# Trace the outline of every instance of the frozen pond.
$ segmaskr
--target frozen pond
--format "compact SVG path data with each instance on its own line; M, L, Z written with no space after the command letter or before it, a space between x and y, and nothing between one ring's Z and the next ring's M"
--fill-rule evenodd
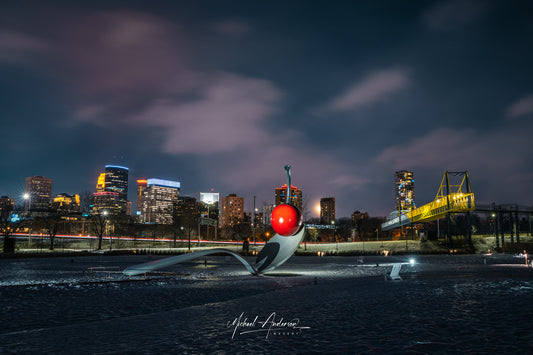
M158 274L132 278L123 277L119 270L161 257L148 256L17 259L0 259L0 289L1 309L0 352L69 353L328 353L448 353L453 352L490 353L533 352L533 329L530 324L533 311L533 269L525 267L524 259L511 256L457 256L415 256L416 262L412 267L405 256L373 257L294 257L279 269L263 277L252 276L234 258L214 256L163 270ZM391 271L392 263L403 263L401 271L402 281L384 281L383 273Z

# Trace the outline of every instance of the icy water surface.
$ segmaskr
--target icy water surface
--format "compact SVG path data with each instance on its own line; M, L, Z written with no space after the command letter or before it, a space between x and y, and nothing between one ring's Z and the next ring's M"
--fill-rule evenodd
M252 353L496 353L533 353L533 270L521 264L523 259L506 256L418 256L415 266L402 265L402 281L385 281L383 274L390 271L394 262L408 262L406 257L367 257L362 260L352 257L294 257L283 267L264 277L251 277L238 262L226 257L213 257L163 270L168 273L129 279L113 271L148 261L147 256L128 257L100 257L0 260L0 321L0 353L20 352L31 353L213 353L217 354Z

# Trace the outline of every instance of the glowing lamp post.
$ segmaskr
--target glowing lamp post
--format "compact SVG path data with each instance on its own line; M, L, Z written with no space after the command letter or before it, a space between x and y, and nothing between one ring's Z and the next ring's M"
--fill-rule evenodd
M28 212L30 212L31 202L31 195L28 193L24 193L23 195L23 199L28 201ZM28 249L30 249L31 245L31 230L32 228L31 223L29 228L28 235Z
M27 211L29 212L31 208L31 195L28 193L24 193L23 195L23 199L27 201Z

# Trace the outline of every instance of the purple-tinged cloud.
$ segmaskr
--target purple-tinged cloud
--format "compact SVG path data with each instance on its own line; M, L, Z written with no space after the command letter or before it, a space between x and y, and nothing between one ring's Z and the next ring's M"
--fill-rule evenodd
M49 45L41 39L17 32L9 31L0 31L0 62L9 62L14 63L27 62L31 61L32 57L38 54L47 52L49 49Z
M519 194L527 191L526 187L530 181L526 181L524 177L530 176L530 166L533 159L533 151L523 149L531 139L530 133L521 127L505 127L494 131L482 132L467 130L438 129L423 136L404 143L386 148L376 159L376 166L372 169L379 170L386 166L391 171L403 169L412 170L416 173L423 171L427 172L462 171L468 170L475 185L485 185L484 191L491 193L479 197L485 202L489 199L494 199L502 201L523 200L528 197Z
M476 22L484 15L487 10L487 2L471 0L454 0L450 1L443 1L435 4L430 7L423 16L422 21L428 28L439 30L453 30Z
M521 98L515 102L507 109L506 114L506 118L515 118L519 117L533 114L533 94L529 95Z
M419 167L429 168L438 166L448 168L454 166L469 155L467 153L471 147L471 143L475 141L475 134L471 131L456 131L449 129L438 129L426 135L401 144L396 146L391 146L382 151L376 159L376 163L391 166L394 170L409 169L415 169Z
M197 93L198 99L186 102L175 102L169 99L165 99L157 101L143 112L135 117L134 122L143 125L157 127L163 129L165 138L162 144L162 150L167 153L178 154L188 153L197 154L204 154L217 153L228 151L254 144L261 145L267 144L270 137L265 131L264 124L266 119L277 110L282 94L267 80L249 78L227 73L216 73L210 79L206 86Z
M192 79L185 63L186 53L184 41L177 26L158 17L136 12L115 12L89 15L70 24L69 31L60 42L61 53L71 71L70 75L76 79L78 85L84 94L102 96L111 95L114 101L121 100L126 103L133 95L144 94L158 94L162 92L182 92L189 89Z
M487 132L478 132L471 130L438 129L423 136L404 143L386 148L376 159L376 163L390 166L395 169L438 168L445 170L461 170L475 167L482 170L501 169L505 171L518 171L527 166L529 159L533 157L533 152L520 152L519 150L530 138L527 133L515 128L508 128Z
M409 83L409 78L406 70L394 69L376 71L361 81L354 84L339 96L331 101L327 108L336 111L349 111L358 109L365 106L371 105L384 100L396 92L401 90L407 87Z

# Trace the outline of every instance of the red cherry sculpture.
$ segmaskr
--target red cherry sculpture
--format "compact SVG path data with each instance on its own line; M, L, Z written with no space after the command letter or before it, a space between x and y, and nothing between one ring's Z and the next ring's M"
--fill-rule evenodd
M274 208L272 212L271 219L271 224L273 228L276 233L282 236L290 236L297 232L302 222L302 216L300 212L296 207L286 204L281 204Z

